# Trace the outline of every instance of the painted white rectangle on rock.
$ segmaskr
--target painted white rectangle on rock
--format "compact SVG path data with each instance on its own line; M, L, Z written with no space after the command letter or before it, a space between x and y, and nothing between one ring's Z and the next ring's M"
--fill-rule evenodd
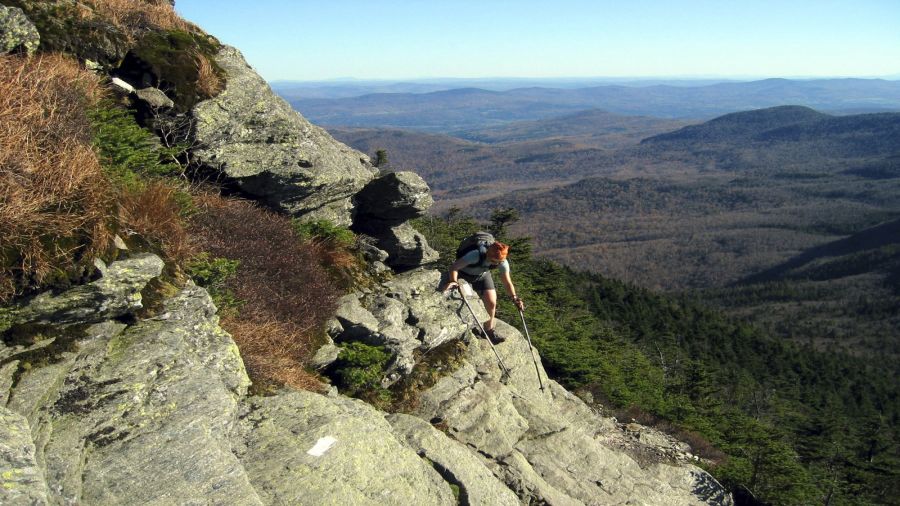
M330 436L325 436L327 437L320 438L317 442L311 449L307 451L307 454L317 457L324 455L328 450L330 450L337 441L337 440Z

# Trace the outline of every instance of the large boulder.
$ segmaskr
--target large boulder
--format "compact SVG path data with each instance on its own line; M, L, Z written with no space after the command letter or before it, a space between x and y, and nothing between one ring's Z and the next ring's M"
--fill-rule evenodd
M60 294L45 292L35 297L26 303L12 309L6 317L7 325L20 324L54 325L95 323L128 314L142 307L142 291L148 282L161 274L164 264L160 258L152 254L138 254L130 258L112 263L108 268L98 260L97 267L101 274L99 279L88 284L75 287Z
M367 156L336 141L324 130L311 124L274 93L266 83L247 63L237 49L224 45L215 60L227 75L226 89L214 98L197 104L194 108L196 148L191 152L196 161L219 172L242 192L274 209L307 219L327 219L337 224L348 226L352 223L352 197L374 177L375 171Z
M21 50L30 55L36 51L40 43L40 35L35 25L31 22L20 8L0 5L0 54L6 53L17 50Z
M275 397L250 398L241 414L238 429L233 437L235 450L264 504L404 504L457 505L450 487L431 465L396 436L382 413L360 401L339 397L328 397L308 392L285 392Z
M404 271L434 262L439 258L438 252L429 246L425 237L411 225L407 222L396 224L387 224L374 220L356 224L355 230L371 236L375 239L375 244L378 248L387 252L388 256L385 263L396 270Z
M190 284L165 303L159 316L128 326L111 320L59 336L68 343L45 352L51 355L49 366L21 368L7 407L29 421L35 447L35 460L42 468L53 503L114 504L261 503L227 441L236 417L238 402L246 393L249 382L233 341L218 325L215 310L206 291Z
M358 221L378 220L387 223L401 223L410 219L423 216L433 204L433 200L430 189L425 181L417 174L413 172L404 171L385 174L368 183L356 196Z
M377 248L387 253L386 264L397 270L406 270L438 260L438 253L428 245L425 237L411 226L407 221L425 214L434 202L429 187L421 177L411 172L395 172L383 175L370 182L356 195L357 213L353 227L356 231L374 237Z

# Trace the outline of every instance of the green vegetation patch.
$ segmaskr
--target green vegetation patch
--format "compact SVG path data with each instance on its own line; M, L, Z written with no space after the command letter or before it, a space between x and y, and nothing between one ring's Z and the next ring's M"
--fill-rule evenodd
M335 224L328 220L319 220L305 221L293 220L292 224L294 228L301 240L310 240L327 241L339 246L348 247L352 246L356 240L356 235L349 229Z
M382 347L369 345L359 342L353 342L344 345L336 361L331 368L331 375L337 385L344 394L362 399L378 407L384 407L388 405L392 398L390 391L382 386L381 382L391 358L391 354Z
M132 189L139 187L143 178L175 175L181 173L181 167L174 160L180 147L168 148L161 145L157 136L150 131L139 126L129 110L119 107L110 101L105 101L89 112L93 128L93 143L99 152L106 173L122 186Z
M224 258L215 258L204 252L189 260L185 267L185 273L199 285L207 290L216 306L219 310L220 314L239 309L242 303L234 294L232 290L226 287L226 282L235 275L241 261Z

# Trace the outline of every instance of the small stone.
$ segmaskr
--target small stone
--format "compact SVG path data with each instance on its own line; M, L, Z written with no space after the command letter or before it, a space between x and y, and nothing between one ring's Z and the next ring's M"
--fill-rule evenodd
M170 109L174 106L174 102L169 98L160 90L156 88L144 88L135 91L135 95L141 100L151 107L151 109Z
M110 80L112 84L122 90L128 93L132 93L135 92L135 88L131 85L118 77L114 77Z
M129 249L125 242L119 235L115 235L113 239L114 246L118 249L121 250L127 250Z

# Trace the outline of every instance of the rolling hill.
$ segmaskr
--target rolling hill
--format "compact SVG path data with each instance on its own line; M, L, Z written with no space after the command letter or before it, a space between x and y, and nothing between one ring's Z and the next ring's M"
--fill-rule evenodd
M444 133L496 127L517 121L532 121L594 109L602 109L616 114L637 115L671 118L706 119L732 112L794 104L830 112L879 112L900 110L900 82L875 79L842 79L802 80L768 79L751 82L719 83L702 86L653 85L649 86L606 85L572 89L530 87L501 91L467 88L420 93L378 93L361 96L332 99L308 99L287 97L291 105L315 123L330 126L405 128Z

